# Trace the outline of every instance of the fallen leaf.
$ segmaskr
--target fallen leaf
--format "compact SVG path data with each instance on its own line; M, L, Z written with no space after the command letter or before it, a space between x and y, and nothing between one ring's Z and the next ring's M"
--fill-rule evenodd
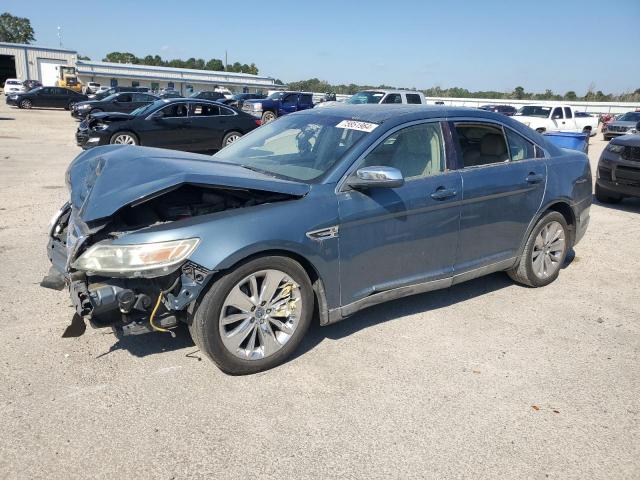
M553 410L554 413L558 414L561 413L557 410Z
M475 374L480 374L481 372L479 370L475 370L475 369L471 371Z
M539 411L540 409L541 408L535 405L532 405L532 407L535 411Z

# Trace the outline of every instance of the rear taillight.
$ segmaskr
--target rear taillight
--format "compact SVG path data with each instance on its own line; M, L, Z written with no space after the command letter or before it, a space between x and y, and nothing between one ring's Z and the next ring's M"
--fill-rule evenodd
M261 126L262 122L260 119L255 119L255 123L257 126Z

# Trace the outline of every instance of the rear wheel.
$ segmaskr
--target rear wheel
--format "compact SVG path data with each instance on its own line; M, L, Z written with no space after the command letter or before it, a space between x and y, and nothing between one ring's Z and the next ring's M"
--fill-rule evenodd
M621 195L617 195L602 189L596 182L595 191L595 195L598 201L602 203L617 203L621 202L623 198Z
M110 140L110 144L129 145L138 145L139 143L136 135L131 132L125 132L119 132L113 135Z
M241 136L242 138L242 133L236 131L232 131L232 132L227 133L223 139L221 147L223 148L233 143L239 139Z
M262 124L265 124L275 120L277 118L274 112L268 111L266 112L264 112L262 116Z
M311 283L306 273L299 263L287 257L267 256L246 262L215 281L198 306L191 320L190 331L196 345L213 360L222 371L234 375L254 373L274 367L284 362L300 344L311 322L314 301Z
M26 109L30 109L32 108L32 104L31 100L27 99L22 99L19 104L19 108Z
M542 287L551 283L558 277L560 269L564 262L569 246L569 239L567 223L563 215L557 212L549 212L541 218L531 233L516 265L506 273L516 282L533 287Z

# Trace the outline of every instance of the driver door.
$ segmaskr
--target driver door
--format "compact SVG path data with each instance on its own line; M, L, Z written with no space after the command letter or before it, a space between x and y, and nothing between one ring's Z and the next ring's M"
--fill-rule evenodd
M111 108L110 106L109 111L115 112L128 113L134 109L133 104L134 106L132 93L121 93L112 103Z
M279 116L297 111L298 99L298 94L292 93L287 95L282 99L281 106L281 112L279 112Z
M372 188L368 190L357 190L343 186L338 193L341 291L341 305L346 305L372 294L395 288L440 280L445 282L452 276L459 231L462 184L460 173L447 167L441 122L431 121L399 129L389 134L357 164L356 169L365 166L386 166L400 169L406 182L400 188Z
M567 129L566 120L564 116L563 111L561 107L555 107L551 115L551 118L554 124L555 130L560 131L566 131Z

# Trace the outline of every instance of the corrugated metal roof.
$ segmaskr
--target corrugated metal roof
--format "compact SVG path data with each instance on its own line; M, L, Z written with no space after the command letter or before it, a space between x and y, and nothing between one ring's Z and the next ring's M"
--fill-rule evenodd
M46 51L51 51L62 52L72 54L77 54L77 51L73 50L60 48L42 47L37 45L29 44L25 44L5 42L0 42L0 47L11 48L15 48Z

